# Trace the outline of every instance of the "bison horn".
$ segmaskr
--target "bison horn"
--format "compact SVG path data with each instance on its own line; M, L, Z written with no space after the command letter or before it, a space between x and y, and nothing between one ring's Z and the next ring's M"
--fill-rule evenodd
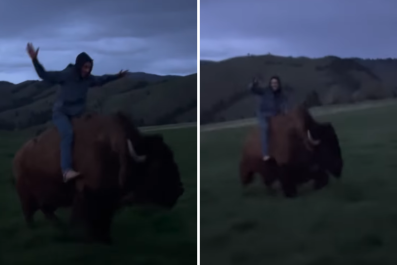
M138 155L135 150L132 144L131 140L128 139L127 142L128 149L129 153L133 159L137 162L144 162L146 160L146 156L143 155L143 156Z
M307 131L307 136L310 143L314 145L316 145L320 144L320 140L313 139L313 138L311 134L310 130Z

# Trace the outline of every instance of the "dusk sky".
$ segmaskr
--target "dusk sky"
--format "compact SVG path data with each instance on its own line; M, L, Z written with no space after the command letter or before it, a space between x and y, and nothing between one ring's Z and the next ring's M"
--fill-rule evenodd
M140 71L158 74L189 74L197 72L197 0L191 0L152 0L80 0L59 1L41 0L15 0L0 2L0 81L19 82L38 79L26 50L26 42L32 42L35 47L40 47L39 60L47 70L62 70L70 63L74 63L76 55L83 51L87 52L94 60L93 74L99 75L116 73L123 69L127 69L133 72Z
M201 0L200 11L200 37L201 59L220 60L236 56L243 56L249 53L254 54L264 54L271 53L276 55L293 56L321 57L327 55L334 55L342 57L384 58L391 57L397 57L397 0L268 0L264 1L252 0Z

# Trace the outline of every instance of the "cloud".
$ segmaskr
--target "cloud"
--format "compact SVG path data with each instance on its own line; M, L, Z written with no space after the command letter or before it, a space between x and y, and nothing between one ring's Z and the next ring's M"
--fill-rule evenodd
M94 74L116 73L121 69L128 69L132 71L141 71L159 74L188 74L197 72L197 0L148 0L144 1L134 0L113 0L60 1L40 0L33 1L25 0L16 0L0 2L0 58L0 80L15 82L21 82L27 79L38 79L25 50L26 43L31 42L40 49L39 58L46 69L52 70L63 69L69 63L73 63L78 53L85 51L94 59Z
M397 34L395 34L394 27L397 23L397 1L389 0L376 1L366 0L271 0L263 1L247 0L243 1L233 0L202 0L200 10L201 58L218 60L248 54L264 54L269 53L290 56L300 56L319 57L327 55L335 55L343 57L384 58L391 57L397 57Z

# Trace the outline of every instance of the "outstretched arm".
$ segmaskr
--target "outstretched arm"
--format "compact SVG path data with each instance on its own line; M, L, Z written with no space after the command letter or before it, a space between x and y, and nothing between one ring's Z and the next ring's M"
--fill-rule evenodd
M50 82L56 84L63 82L63 77L64 73L61 71L46 71L45 69L40 63L37 58L32 59L33 64L38 75L42 80Z
M256 82L255 80L249 84L248 87L250 91L254 94L258 95L262 95L263 94L263 90L259 87L258 82Z
M39 50L38 48L34 49L33 45L30 43L28 43L26 48L29 56L31 58L36 71L39 77L45 81L48 81L55 84L60 83L63 81L63 77L64 73L63 72L55 71L46 71L45 69L40 63L37 58Z
M93 80L92 85L93 86L101 86L118 79L119 77L119 75L110 75L96 76L92 75Z
M92 86L100 86L105 85L105 84L116 80L120 78L124 77L127 72L128 71L120 71L118 74L114 75L109 75L97 76L91 75L93 81L91 85Z

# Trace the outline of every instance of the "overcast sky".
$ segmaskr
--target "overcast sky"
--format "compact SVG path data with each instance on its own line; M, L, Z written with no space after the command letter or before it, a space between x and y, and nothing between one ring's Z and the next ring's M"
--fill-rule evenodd
M60 1L48 0L5 0L0 2L0 80L16 83L31 79L38 79L25 49L27 42L32 42L35 46L40 47L39 59L47 70L62 70L70 63L74 63L76 55L83 51L87 52L94 60L93 74L116 73L122 69L160 74L189 74L197 72L197 0L191 0L67 0Z
M200 39L201 59L219 60L249 54L263 54L270 53L278 55L297 56L320 57L327 55L336 55L342 57L361 57L370 58L397 57L397 0L253 0L201 0L200 11Z

